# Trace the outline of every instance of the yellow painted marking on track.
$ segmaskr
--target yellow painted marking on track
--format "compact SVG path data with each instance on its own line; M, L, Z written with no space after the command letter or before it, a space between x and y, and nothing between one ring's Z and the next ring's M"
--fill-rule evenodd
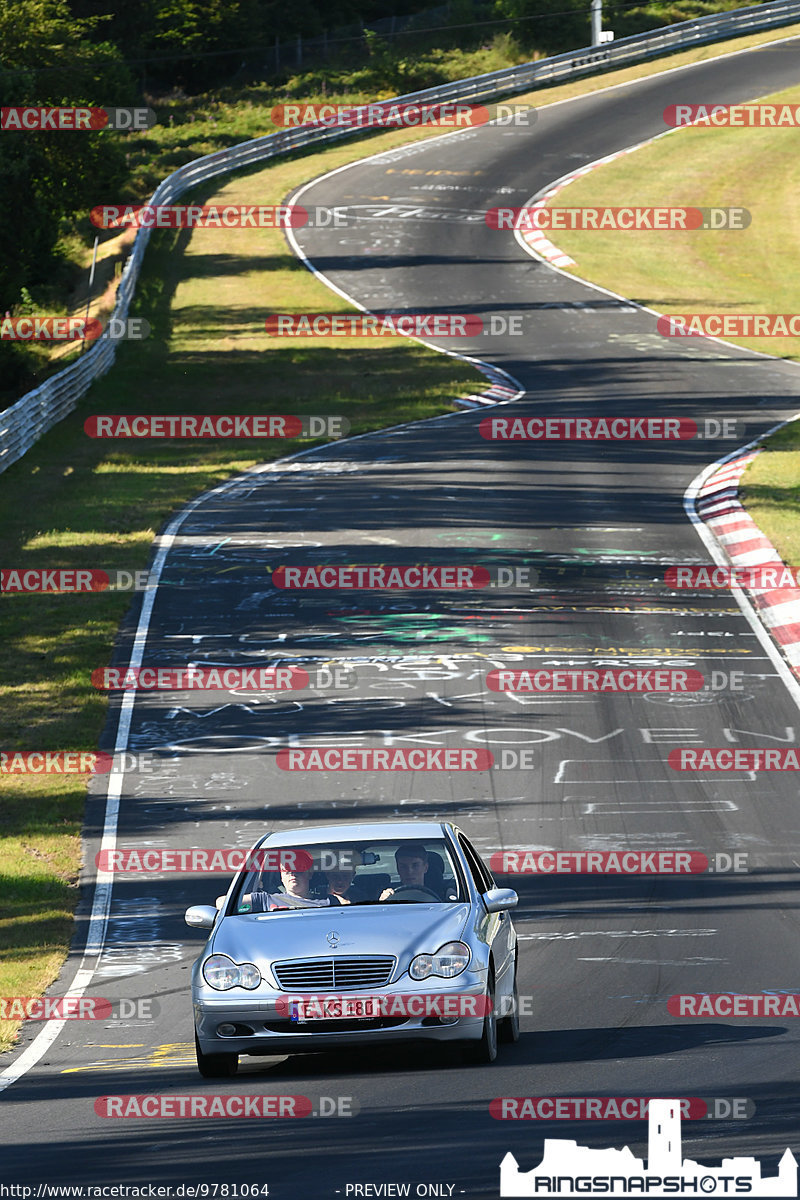
M61 1074L67 1074L98 1070L117 1071L124 1071L195 1065L194 1045L187 1043L160 1044L144 1054L109 1060L98 1060L63 1070ZM129 1048L124 1046L108 1048Z

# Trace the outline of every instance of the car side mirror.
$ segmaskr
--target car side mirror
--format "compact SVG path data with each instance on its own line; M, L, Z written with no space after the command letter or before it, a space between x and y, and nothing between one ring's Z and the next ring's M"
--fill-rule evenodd
M482 898L488 912L495 913L508 910L517 906L518 902L518 894L513 889L507 888L493 888L483 894Z
M184 919L186 924L192 928L209 929L213 927L217 916L217 909L208 905L198 905L190 907L186 910Z

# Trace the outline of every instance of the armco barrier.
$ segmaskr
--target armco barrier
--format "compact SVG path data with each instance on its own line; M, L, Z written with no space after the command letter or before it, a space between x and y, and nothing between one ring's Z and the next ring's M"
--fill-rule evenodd
M395 102L477 100L519 94L538 84L558 81L668 53L675 50L800 21L800 0L774 0L768 3L707 16L636 35L597 47L591 47L396 97ZM103 375L113 363L117 346L104 333L78 361L52 377L0 414L0 472L18 460L45 432L72 411L93 380ZM147 203L154 205L170 204L197 185L218 175L307 146L365 134L366 130L308 125L267 135L203 157L182 166L163 180ZM126 321L151 229L140 228L122 274L113 316Z

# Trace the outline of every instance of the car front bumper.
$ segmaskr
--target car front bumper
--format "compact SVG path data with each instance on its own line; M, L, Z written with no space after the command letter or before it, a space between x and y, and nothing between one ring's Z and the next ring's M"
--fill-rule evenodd
M251 1055L285 1054L378 1042L423 1041L466 1041L479 1039L483 1031L483 1006L486 987L485 976L469 971L451 981L441 980L434 986L428 981L421 985L408 980L368 992L370 996L380 996L384 1001L385 1017L369 1020L355 1018L316 1020L303 1024L288 1019L286 1011L288 997L301 999L304 993L289 993L259 987L257 994L235 989L235 994L222 994L204 986L195 988L193 1008L196 1034L202 1051L207 1054L232 1053ZM367 993L336 991L337 996L362 996ZM391 1003L398 995L404 998L402 1005ZM455 1011L466 1015L451 1016ZM408 1008L419 1010L408 1014Z

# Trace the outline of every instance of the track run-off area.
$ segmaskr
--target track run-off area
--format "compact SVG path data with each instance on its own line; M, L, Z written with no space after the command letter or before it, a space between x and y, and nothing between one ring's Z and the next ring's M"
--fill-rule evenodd
M296 248L325 280L368 311L478 314L510 332L429 342L502 368L524 394L512 402L332 443L240 477L199 498L163 531L156 553L159 587L136 604L118 638L114 666L346 666L351 687L321 684L303 692L130 693L112 703L105 748L151 756L151 768L95 778L90 792L78 938L53 995L75 988L112 1001L112 1019L27 1027L2 1076L3 1183L269 1186L270 1197L298 1200L389 1194L364 1187L408 1183L412 1194L498 1197L500 1160L510 1149L524 1170L539 1163L545 1136L646 1154L647 1121L589 1119L580 1104L563 1121L496 1120L497 1097L706 1097L737 1118L685 1120L683 1149L700 1162L755 1155L770 1175L787 1145L798 1151L796 1092L800 1023L774 1017L675 1017L668 998L700 993L791 993L798 989L796 883L800 849L797 785L791 771L677 771L669 760L676 748L792 748L800 735L800 707L775 650L727 591L680 591L664 583L669 566L709 563L709 552L684 512L684 494L703 469L799 409L800 379L796 367L706 340L662 338L652 315L554 270L482 218L493 206L519 207L579 166L663 132L668 105L743 102L800 82L800 41L783 41L541 108L534 125L485 125L373 156L307 184L291 201L341 209L345 226L293 230ZM331 822L416 818L454 820L485 856L524 849L702 852L721 868L734 859L743 869L687 875L498 875L518 892L522 1037L487 1067L469 1067L429 1049L369 1050L271 1059L243 1058L235 1079L203 1081L195 1069L188 974L205 938L182 922L189 904L213 903L229 876L170 873L95 878L94 855L107 848L249 847L265 830ZM268 570L326 563L506 568L505 585L471 590L305 591L273 587ZM735 440L525 441L482 437L482 421L534 417L734 421ZM699 670L708 686L689 693L496 692L486 682L489 672L580 669ZM97 1112L101 1096L310 1096L316 1119L108 1118ZM491 770L284 771L276 759L283 747L356 748L435 751L490 749Z

